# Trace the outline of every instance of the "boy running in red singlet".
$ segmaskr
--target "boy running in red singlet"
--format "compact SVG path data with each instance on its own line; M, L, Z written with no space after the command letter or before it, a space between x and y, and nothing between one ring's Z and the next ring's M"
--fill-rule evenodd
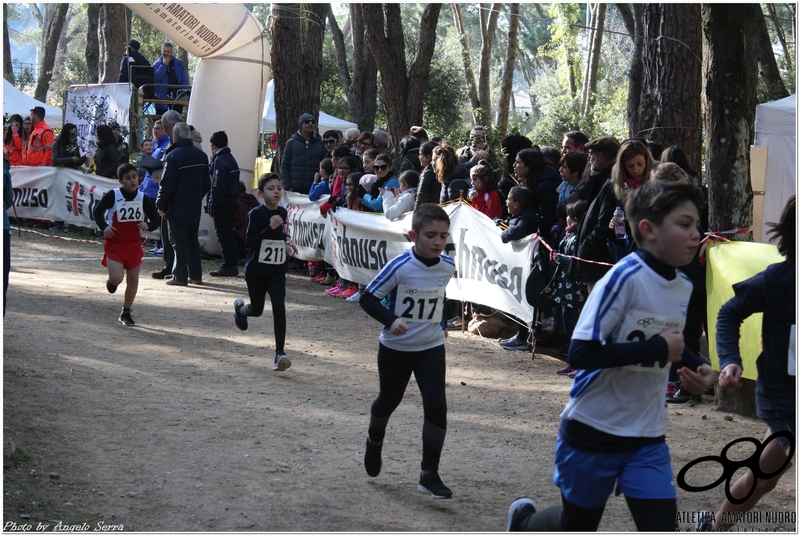
M160 218L152 199L144 195L139 189L138 175L135 166L131 164L123 164L116 170L120 188L108 191L94 209L93 213L95 222L104 237L104 257L101 263L108 268L109 277L105 285L109 293L114 293L126 274L127 281L122 311L118 319L124 325L131 326L135 324L131 316L131 308L137 292L140 268L143 256L141 231L152 231L159 227Z

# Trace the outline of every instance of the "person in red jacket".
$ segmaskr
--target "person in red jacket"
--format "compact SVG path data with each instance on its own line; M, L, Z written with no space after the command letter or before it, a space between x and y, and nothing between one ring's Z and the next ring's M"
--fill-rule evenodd
M13 114L10 119L4 137L4 145L3 150L11 166L17 166L22 165L23 148L25 139L22 137L26 135L23 126L23 119L19 114Z
M481 160L470 171L472 183L472 187L469 191L468 199L474 208L486 215L493 220L495 220L502 217L502 202L497 189L495 174L493 169L487 160Z
M40 106L35 106L31 111L31 121L33 125L33 129L23 150L23 165L34 166L52 166L52 148L54 141L54 135L52 129L44 122L45 112L44 108Z

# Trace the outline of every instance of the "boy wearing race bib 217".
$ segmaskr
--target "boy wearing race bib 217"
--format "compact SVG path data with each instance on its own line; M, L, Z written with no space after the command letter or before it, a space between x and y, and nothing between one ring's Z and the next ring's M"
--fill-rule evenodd
M450 221L446 211L434 204L422 204L414 210L409 235L415 246L389 261L361 295L360 303L364 311L384 325L380 338L378 353L379 393L372 405L364 461L367 474L372 477L379 475L382 464L381 452L388 420L401 401L412 372L422 395L424 417L422 434L423 448L420 479L417 490L437 498L451 498L452 492L443 484L437 472L446 432L445 351L446 320L443 314L445 303L445 287L455 271L454 261L443 253L449 234ZM380 302L387 297L390 305L386 309Z
M104 237L104 255L102 263L108 270L107 291L114 293L126 274L127 280L123 306L119 321L124 325L131 326L135 324L131 316L131 309L137 292L140 268L143 256L141 231L151 231L157 229L161 219L152 199L144 195L139 189L138 175L135 166L131 164L122 164L117 170L117 177L121 188L109 190L95 207L93 213L95 222Z
M685 346L682 333L693 284L678 268L691 262L699 245L699 208L703 201L699 189L685 179L677 182L649 181L627 196L626 211L638 250L622 259L596 283L586 302L574 330L569 350L569 364L578 371L570 392L570 400L563 411L555 453L554 483L560 488L562 504L537 512L533 500L521 497L509 507L507 531L596 531L611 492L623 493L638 531L675 531L677 514L676 494L669 450L665 441L667 411L664 396L671 363L679 363L677 372L686 390L699 395L712 385L716 374L704 360Z
M258 182L258 196L263 198L264 204L252 209L247 215L247 226L244 245L248 248L245 266L245 278L251 303L247 306L241 298L234 301L234 317L237 327L242 330L246 330L248 326L247 316L259 317L263 312L267 292L272 305L276 350L273 365L274 371L283 371L292 365L284 351L286 331L286 311L285 306L286 284L286 274L288 270L288 258L296 253L296 246L287 243L288 236L285 232L287 217L287 210L279 205L283 191L282 181L276 173L268 173L261 176Z

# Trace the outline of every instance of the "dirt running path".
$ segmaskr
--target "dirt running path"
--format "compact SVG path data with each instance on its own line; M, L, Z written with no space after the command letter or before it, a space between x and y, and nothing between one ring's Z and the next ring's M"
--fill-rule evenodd
M243 278L207 280L203 287L174 288L148 277L161 261L147 254L133 315L138 325L127 329L117 322L124 284L114 296L106 292L101 246L14 233L8 311L4 324L4 439L13 439L19 451L4 469L4 525L85 525L87 529L117 525L136 531L504 531L508 504L519 495L530 495L544 507L560 500L551 478L558 417L567 400L570 381L553 373L563 364L553 358L501 350L495 341L455 332L447 339L449 426L440 472L456 496L451 500L433 500L415 491L421 455L422 400L413 381L388 427L382 475L371 480L361 466L369 409L377 390L376 350L379 326L354 304L326 296L318 286L297 273L288 275L288 353L294 365L284 373L272 372L273 341L271 317L251 318L249 331L239 332L233 325L232 301L247 294ZM669 441L675 472L697 456L716 454L735 437L764 435L764 423L737 417L727 422L706 396L704 404L670 408ZM795 473L793 468L742 528L795 530ZM723 486L698 495L677 490L680 514L715 508L723 495ZM600 530L630 530L635 527L621 497L611 498ZM767 522L765 513L790 511L787 522ZM216 262L204 264L204 274L216 266Z

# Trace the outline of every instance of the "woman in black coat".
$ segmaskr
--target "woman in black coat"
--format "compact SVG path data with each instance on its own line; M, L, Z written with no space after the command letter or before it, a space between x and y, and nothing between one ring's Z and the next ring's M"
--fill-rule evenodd
M106 125L99 125L96 131L96 135L98 146L94 157L95 163L95 175L110 178L116 178L116 171L120 164L118 149L116 143L116 139L110 126Z
M557 220L556 210L558 202L558 194L557 189L561 181L560 175L556 168L544 159L540 151L533 149L524 149L517 153L513 166L515 176L520 186L528 187L534 194L534 208L539 218L538 234L556 250L558 245L554 243L550 233Z
M54 143L52 151L52 165L55 167L66 167L74 169L78 169L87 159L85 155L81 155L77 140L78 134L77 127L71 123L65 123L59 136Z

